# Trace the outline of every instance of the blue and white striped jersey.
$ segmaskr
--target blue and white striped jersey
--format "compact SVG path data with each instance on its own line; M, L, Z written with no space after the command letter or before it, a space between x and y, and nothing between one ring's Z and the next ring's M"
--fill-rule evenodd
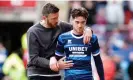
M72 60L74 64L74 66L69 69L66 69L65 72L65 79L63 80L93 80L92 74L91 61L91 53L93 56L97 56L100 52L97 36L93 34L91 39L90 43L86 44L83 43L83 36L77 36L72 33L72 31L69 31L69 32L62 34L59 36L57 46L56 53L54 53L58 56L66 56L66 60Z

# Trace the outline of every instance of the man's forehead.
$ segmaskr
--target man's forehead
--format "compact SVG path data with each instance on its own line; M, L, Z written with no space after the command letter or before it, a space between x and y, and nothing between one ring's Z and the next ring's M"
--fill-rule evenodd
M51 13L47 16L51 17L54 17L59 15L58 11L57 13Z

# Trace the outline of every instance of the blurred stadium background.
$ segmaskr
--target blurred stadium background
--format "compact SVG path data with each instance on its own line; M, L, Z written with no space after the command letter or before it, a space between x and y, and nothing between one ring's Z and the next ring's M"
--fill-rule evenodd
M86 26L91 27L93 31L98 37L101 49L101 56L103 61L104 67L105 76L105 80L133 80L133 1L113 0L103 0L89 1L91 0L85 1L52 1L24 0L11 0L5 1L0 0L0 80L27 80L26 73L26 68L28 53L27 54L26 38L26 34L27 29L35 23L41 20L41 11L42 5L48 2L54 3L56 5L60 8L60 14L59 19L65 21L69 22L71 21L70 12L73 8L78 7L84 7L88 10L89 14L89 15ZM96 71L95 67L93 67L94 77L95 80L99 80Z

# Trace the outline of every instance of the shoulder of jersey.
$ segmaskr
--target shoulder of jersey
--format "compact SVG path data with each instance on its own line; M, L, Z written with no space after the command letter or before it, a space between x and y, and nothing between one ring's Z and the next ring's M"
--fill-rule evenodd
M93 33L91 40L94 41L97 39L97 36L94 34Z
M68 36L72 33L70 31L68 32L63 33L59 36L63 37Z

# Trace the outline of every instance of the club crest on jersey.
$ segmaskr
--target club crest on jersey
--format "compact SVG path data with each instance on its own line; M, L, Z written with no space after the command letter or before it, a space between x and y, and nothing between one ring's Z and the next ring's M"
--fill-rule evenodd
M67 43L69 44L72 44L72 41L70 40L69 39Z

